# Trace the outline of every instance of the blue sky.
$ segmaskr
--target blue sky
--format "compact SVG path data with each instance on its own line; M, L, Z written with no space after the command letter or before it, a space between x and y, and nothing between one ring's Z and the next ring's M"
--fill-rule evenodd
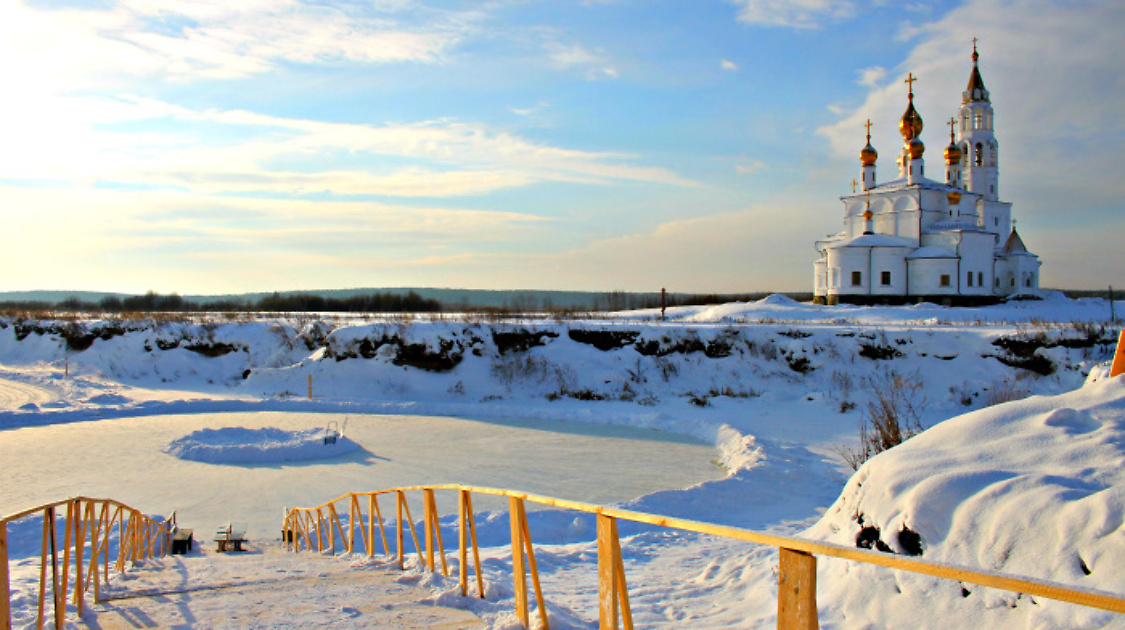
M0 237L1 290L55 289L200 293L390 286L743 292L811 289L813 240L841 229L841 196L858 173L864 119L872 118L881 179L892 179L907 71L921 78L914 88L934 173L971 66L972 37L980 37L981 69L993 98L1000 151L1000 197L1011 202L1025 243L1043 259L1043 286L1090 288L1123 283L1125 124L1122 114L1125 5L1115 1L969 0L964 2L861 0L443 0L90 0L0 0L0 66L7 93L1 104L0 205L5 227Z

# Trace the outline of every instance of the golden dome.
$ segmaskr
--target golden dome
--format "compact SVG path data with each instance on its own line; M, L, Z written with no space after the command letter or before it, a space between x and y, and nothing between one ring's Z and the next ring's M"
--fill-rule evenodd
M874 166L878 157L878 153L870 143L868 139L868 144L860 151L860 159L864 167L865 166Z
M959 191L954 190L947 193L947 198L951 206L952 205L956 205L960 203L962 195Z
M944 149L943 154L948 165L957 164L961 161L963 154L961 149L955 143L951 142L951 144Z
M914 160L922 158L925 148L924 143L919 138L916 137L909 139L908 146L911 159Z
M920 136L923 126L923 120L914 107L912 99L913 95L911 92L908 107L900 121L899 128L904 140L909 141Z
M908 106L900 121L899 128L904 140L908 142L912 139L919 137L923 128L923 120L914 107L912 85L917 80L911 72L905 82L909 85L908 96Z

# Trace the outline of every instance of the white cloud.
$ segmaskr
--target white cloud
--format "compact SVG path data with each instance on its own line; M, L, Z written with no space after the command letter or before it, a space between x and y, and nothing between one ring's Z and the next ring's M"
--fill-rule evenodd
M749 24L798 28L813 28L819 26L823 20L847 18L854 14L854 3L850 0L727 0L739 7L738 19Z
M729 71L733 72L739 70L739 66L734 62L730 60L726 59L722 59L720 63L721 70Z
M879 86L879 84L885 80L887 73L886 69L880 66L874 66L866 68L859 69L857 83L862 86L875 88Z
M555 41L546 41L544 47L550 60L557 67L570 69L575 68L584 70L584 75L588 80L611 79L619 79L619 71L612 65L608 63L608 58L603 49L590 49L580 44L565 44Z
M314 194L449 197L474 195L546 181L603 184L616 181L634 181L693 186L697 184L665 169L635 164L636 156L604 152L589 152L542 145L483 125L444 120L378 126L282 118L238 110L193 110L149 99L73 98L42 100L6 114L23 122L7 136L7 151L0 153L0 170L5 177L32 180L67 180L84 185L100 180L138 186L175 187L206 194L255 192L275 195ZM106 125L128 121L151 121L164 131L118 132ZM226 139L234 128L237 141ZM344 155L347 165L338 165Z
M279 62L314 64L350 63L439 62L472 28L467 17L429 12L412 23L403 22L401 13L414 5L406 2L385 2L375 5L345 4L332 7L300 0L247 0L233 3L225 0L123 0L108 8L33 9L17 2L0 3L0 70L37 84L102 86L108 81L154 76L183 80L240 78L268 71Z

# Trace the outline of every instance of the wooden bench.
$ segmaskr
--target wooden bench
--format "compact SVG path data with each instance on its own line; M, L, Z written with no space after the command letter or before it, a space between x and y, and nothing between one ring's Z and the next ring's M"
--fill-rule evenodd
M216 530L215 541L217 544L217 552L236 551L243 551L242 544L245 540L246 525L243 523L228 523Z
M171 545L171 553L174 555L180 555L188 553L193 549L193 529L177 528L173 534Z

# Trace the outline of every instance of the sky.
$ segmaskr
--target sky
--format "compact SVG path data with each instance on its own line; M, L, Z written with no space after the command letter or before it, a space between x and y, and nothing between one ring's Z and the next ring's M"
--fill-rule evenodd
M815 240L842 229L842 196L859 175L865 120L872 119L872 142L882 155L877 178L892 180L909 71L933 174L970 72L973 37L978 38L981 71L995 109L1002 200L1011 201L1022 239L1042 259L1041 286L1078 289L1125 285L1125 109L1125 3L1111 0L243 0L0 0L0 263L0 292L39 289L198 294L366 287L417 287L714 292L811 291Z

